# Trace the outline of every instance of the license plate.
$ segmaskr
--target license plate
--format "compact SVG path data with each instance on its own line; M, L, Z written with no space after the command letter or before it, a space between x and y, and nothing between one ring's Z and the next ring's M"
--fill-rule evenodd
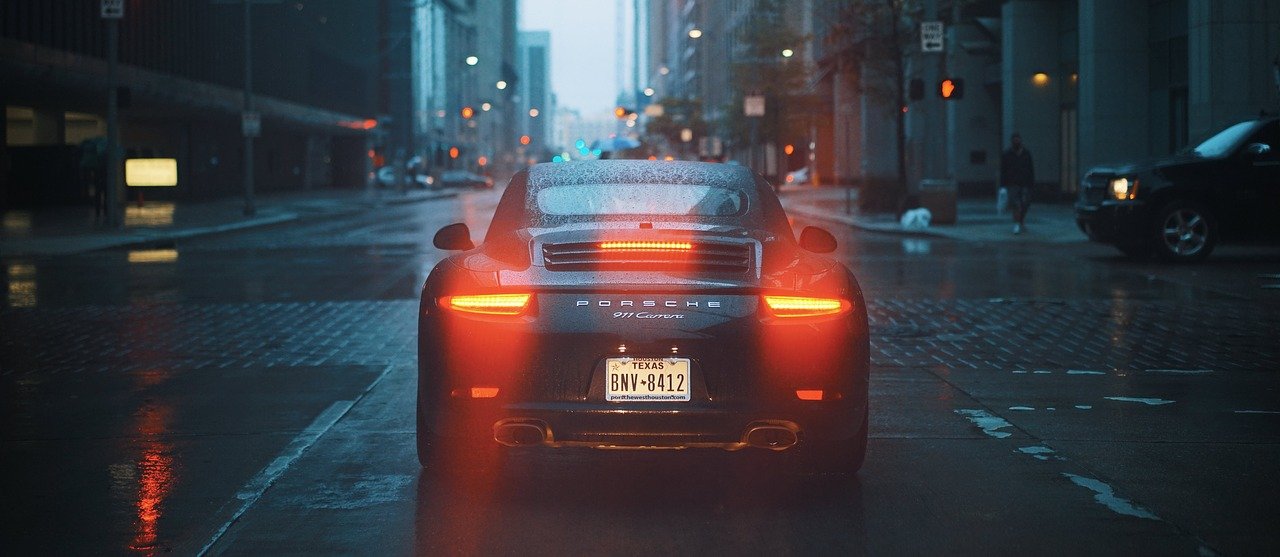
M607 358L606 363L606 400L626 402L631 401L690 401L689 373L690 360L686 358Z

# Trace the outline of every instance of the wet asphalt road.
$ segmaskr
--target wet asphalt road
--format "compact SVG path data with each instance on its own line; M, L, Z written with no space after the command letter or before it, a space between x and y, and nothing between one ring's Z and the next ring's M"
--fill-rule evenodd
M1172 267L1122 260L1103 246L975 243L866 234L835 226L843 256L863 282L873 326L872 434L866 466L855 481L778 474L766 455L682 452L512 452L501 467L473 463L463 454L447 474L420 474L413 449L415 290L442 254L430 246L431 233L444 224L464 219L479 237L492 211L494 195L479 194L204 238L143 250L111 250L66 257L4 259L7 294L0 315L1 546L6 554L231 554L235 555L582 554L1275 554L1280 543L1280 289L1278 249L1225 248L1201 267Z

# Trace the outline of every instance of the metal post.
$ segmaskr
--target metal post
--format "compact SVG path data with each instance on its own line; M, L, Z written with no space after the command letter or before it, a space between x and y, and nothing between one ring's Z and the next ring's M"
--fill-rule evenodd
M252 0L243 0L244 38L244 69L243 110L245 114L253 111L252 79L252 39L251 10ZM254 136L246 130L242 130L244 137L244 153L243 157L244 183L244 215L253 216L256 212L254 200Z
M107 225L112 228L120 228L123 224L123 194L121 180L121 159L119 134L118 109L118 18L107 18L108 81L107 110L107 144L105 182L105 205Z

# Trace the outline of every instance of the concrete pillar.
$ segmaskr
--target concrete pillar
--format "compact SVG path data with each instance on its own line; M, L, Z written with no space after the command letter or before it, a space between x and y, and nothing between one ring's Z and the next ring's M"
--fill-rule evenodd
M1148 0L1080 0L1078 8L1079 26L1079 159L1082 172L1093 165L1148 157L1152 154L1148 124L1149 89Z
M60 145L65 143L65 115L63 111L53 109L35 108L33 118L33 145Z
M859 139L861 128L861 114L858 109L857 74L842 69L834 74L833 84L834 130L835 151L834 168L835 180L840 184L851 184L861 175L861 161L864 156Z
M1002 95L992 92L985 82L987 67L995 63L994 53L975 53L959 46L963 43L985 43L989 40L986 33L973 24L952 25L947 34L947 45L956 45L948 50L948 74L965 80L966 96L958 102L946 102L947 156L948 163L947 176L974 192L973 186L981 186L975 191L994 192L993 185L998 179L999 157L1002 150L1002 130L1001 125Z
M1280 109L1280 100L1274 75L1273 60L1280 48L1280 2L1273 0L1190 0L1188 5L1189 105L1189 135L1194 141L1237 121L1257 117L1260 111L1266 110L1273 113Z
M1018 132L1034 160L1036 181L1056 183L1059 179L1061 142L1061 94L1057 81L1070 78L1061 72L1060 31L1059 26L1060 2L1049 0L1021 1L1013 0L1002 5L1002 116L1001 151L1008 146L1011 133ZM1037 73L1047 74L1048 82L1034 79ZM998 181L998 151L996 169Z

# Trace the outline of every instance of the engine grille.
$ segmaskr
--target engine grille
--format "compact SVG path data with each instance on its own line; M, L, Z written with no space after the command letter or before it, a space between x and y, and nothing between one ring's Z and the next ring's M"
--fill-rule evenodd
M608 270L702 271L707 272L744 273L752 270L753 250L751 244L736 244L705 242L690 242L688 249L647 249L643 247L622 249L604 247L601 242L573 242L567 243L544 244L542 250L546 269L556 271Z
M1100 205L1106 198L1107 191L1111 177L1106 175L1101 175L1089 174L1085 179L1080 194L1080 201L1088 205Z

